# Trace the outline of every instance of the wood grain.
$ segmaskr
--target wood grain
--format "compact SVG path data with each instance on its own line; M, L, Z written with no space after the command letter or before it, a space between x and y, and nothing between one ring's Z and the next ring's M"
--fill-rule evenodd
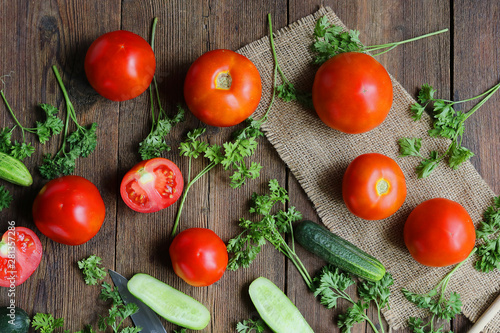
M177 204L154 214L139 214L129 209L121 200L118 190L123 175L140 160L137 147L151 129L151 114L148 94L144 94L133 100L117 103L103 99L88 85L83 68L85 54L91 42L103 33L119 29L133 31L148 40L153 17L159 17L156 39L157 76L162 104L170 115L175 113L175 103L182 102L184 77L191 63L204 52L219 48L235 50L269 34L266 15L271 12L275 31L325 6L330 6L347 26L360 31L362 41L369 45L404 39L449 27L449 33L401 46L377 58L412 95L423 82L432 84L443 98L466 98L480 93L499 82L500 52L496 46L500 36L499 3L464 0L446 2L435 0L405 2L396 0L308 1L285 0L271 1L206 0L170 1L119 0L105 1L90 0L0 1L0 76L4 75L2 87L20 122L29 127L42 118L37 103L51 103L64 110L64 100L50 67L54 64L58 66L82 125L95 121L99 123L97 149L90 157L78 161L75 173L92 181L99 189L106 205L106 220L99 234L86 244L75 247L55 243L38 232L31 218L31 203L45 182L36 170L43 154L56 152L60 143L58 138L43 146L35 142L37 137L28 135L37 152L25 161L34 178L34 184L26 189L2 182L15 198L11 208L0 212L0 231L6 230L9 219L36 231L42 242L44 255L40 266L30 279L16 289L16 303L32 315L37 312L47 312L66 319L65 328L74 331L82 329L84 324L97 322L99 314L106 315L107 305L98 300L99 288L85 286L75 262L94 253L101 256L106 267L113 268L129 278L137 272L148 273L201 301L212 312L212 322L203 332L235 332L236 322L258 315L248 296L248 284L260 275L271 279L290 297L316 332L338 332L337 317L349 304L341 302L337 310L325 309L308 289L294 266L270 246L266 246L250 268L226 273L218 283L204 288L190 287L172 272L168 251ZM264 165L261 177L236 190L228 186L230 172L217 167L195 184L188 195L180 225L180 231L192 227L211 228L226 242L239 233L238 218L255 219L248 212L248 201L252 192L265 193L269 179L275 178L290 191L291 203L308 219L319 222L313 206L298 183L266 139L260 137L258 151L252 159ZM472 162L496 193L500 193L500 158L494 144L500 141L500 115L497 111L500 99L497 93L468 122L463 144L477 153ZM187 177L188 158L178 156L177 148L188 130L204 125L187 111L185 122L175 128L168 138L173 150L163 155L176 163ZM204 137L207 142L220 144L229 139L234 128L224 129L209 127ZM298 246L296 250L312 276L325 263ZM460 316L445 326L457 333L464 333L471 325L469 320ZM0 127L14 125L3 104L0 108ZM193 162L193 173L199 172L207 163L200 158ZM353 332L372 332L365 323L353 327ZM3 287L0 293L0 306L8 304L9 299ZM376 313L371 309L367 314L377 323ZM168 332L177 327L164 321ZM356 291L351 287L350 294L356 298ZM22 138L17 130L14 139ZM407 328L396 333L411 332Z

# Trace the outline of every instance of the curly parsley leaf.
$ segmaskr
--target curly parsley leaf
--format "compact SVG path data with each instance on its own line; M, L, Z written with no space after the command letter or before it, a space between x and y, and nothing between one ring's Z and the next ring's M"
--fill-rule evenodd
M237 323L236 329L238 333L252 333L250 332L260 333L264 332L266 326L263 320L261 319L254 320L250 319L248 319Z
M13 198L9 191L2 185L0 185L0 211L9 207L11 202L12 202Z
M98 323L99 330L104 331L110 326L114 333L137 333L143 329L139 327L126 327L119 330L124 320L133 314L135 314L139 309L135 303L130 303L124 304L117 290L114 290L108 283L103 282L100 297L103 300L112 300L112 307L109 309L107 318L100 316Z
M488 207L483 215L483 219L477 229L476 234L477 238L482 239L482 244L478 248L477 252L479 259L475 264L476 269L483 272L489 272L495 269L500 269L500 196L494 198L494 202L492 206Z
M95 285L106 276L106 271L100 267L102 264L102 259L96 255L92 255L86 259L77 262L79 268L82 272L84 276L85 283L89 285Z
M428 132L429 136L446 138L452 141L445 152L440 154L436 152L432 152L430 158L426 159L419 153L421 144L420 139L414 139L403 138L399 140L401 156L416 156L422 159L421 163L417 168L417 173L420 178L427 177L432 172L442 159L448 156L448 164L454 170L458 169L462 164L474 156L473 152L465 147L461 146L462 139L465 129L465 121L483 105L500 87L500 83L485 92L477 96L461 101L451 101L440 99L434 97L436 90L428 84L424 84L421 88L418 95L418 102L411 106L412 118L416 121L420 120L424 111L427 106L432 105L432 110L430 114L432 118L432 127ZM467 112L463 112L455 110L454 105L482 98L480 102ZM418 148L416 144L418 140Z
M12 144L11 148L10 155L15 158L21 161L25 159L26 157L30 157L35 151L35 149L32 145L31 143L21 142L17 142L17 140Z
M32 327L36 330L38 330L42 333L51 333L55 331L58 327L63 327L64 323L64 318L57 318L59 319L54 318L52 314L36 313L31 322Z
M179 105L177 105L177 114L172 117L168 117L161 107L161 104L157 120L153 122L152 129L148 135L139 145L139 152L143 160L160 157L162 152L171 150L171 148L166 142L165 138L177 123L184 121L185 110Z
M46 118L47 119L43 122L36 121L36 132L38 136L40 143L43 144L49 140L51 136L59 134L62 132L64 125L62 120L55 115L60 111L57 108L49 104L39 104L40 108L44 111Z

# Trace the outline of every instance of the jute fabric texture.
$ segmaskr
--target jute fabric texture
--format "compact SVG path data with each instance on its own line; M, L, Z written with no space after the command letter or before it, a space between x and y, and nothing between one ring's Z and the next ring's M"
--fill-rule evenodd
M391 328L396 329L407 326L407 319L411 316L425 317L427 313L407 301L401 292L402 287L417 293L426 293L437 285L440 281L453 267L436 268L426 267L413 260L406 248L403 239L403 226L412 209L425 200L438 197L448 198L461 204L468 212L476 225L481 221L484 210L491 205L494 194L469 161L454 172L443 161L428 178L418 180L414 169L420 160L412 157L400 158L397 141L402 137L422 137L422 154L427 157L430 150L444 152L449 144L448 140L430 138L427 133L431 125L431 119L426 114L419 123L412 120L409 108L415 101L392 76L394 92L393 105L386 120L378 127L364 134L350 135L332 129L323 124L314 111L303 107L293 101L288 103L276 98L267 122L262 126L266 136L304 189L322 221L331 231L348 240L379 259L395 279L389 304L391 309L383 312ZM404 205L391 217L378 221L367 221L356 217L348 211L342 199L341 188L343 175L349 163L358 155L373 152L384 154L394 159L402 169L406 177L408 194ZM306 17L275 33L275 45L280 64L288 79L299 89L310 91L317 67L311 63L313 58L310 48L316 19L326 14L332 23L345 27L330 8L321 8L317 13ZM496 270L488 274L476 271L473 267L476 257L471 257L455 274L448 286L448 292L455 291L461 295L464 315L475 321L495 298L500 290L500 272ZM258 118L263 115L270 102L274 72L274 65L268 36L241 48L238 52L249 58L258 67L263 85L262 101L253 117ZM484 332L500 333L500 313L499 313Z

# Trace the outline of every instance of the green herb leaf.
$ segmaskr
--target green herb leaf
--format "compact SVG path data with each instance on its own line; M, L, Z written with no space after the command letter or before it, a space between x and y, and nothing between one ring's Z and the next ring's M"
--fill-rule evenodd
M26 157L30 157L35 151L35 148L28 142L29 143L23 142L19 142L15 141L11 147L11 150L10 155L15 158L21 161L25 159Z
M0 133L0 152L10 155L12 146L11 137L13 129L6 127L4 127Z
M412 111L412 119L416 121L420 120L425 110L426 105L423 106L418 103L414 103L410 108L411 113Z
M62 132L64 125L63 121L55 115L59 112L57 108L49 104L38 104L44 112L46 116L45 122L41 122L37 121L36 124L36 132L39 138L40 143L44 144L45 142L49 140L51 136L56 135Z
M363 281L358 284L358 292L363 301L368 302L373 301L377 303L379 308L382 309L388 304L390 293L390 287L394 282L392 275L390 273L386 273L381 280L376 282L368 281Z
M9 207L11 202L12 202L13 198L9 191L2 185L0 185L0 211Z
M433 87L428 84L423 84L419 92L418 97L418 101L423 104L424 104L430 101L434 100L434 95L436 91Z
M78 267L82 272L84 276L85 283L89 285L95 285L106 276L106 271L102 268L98 266L102 266L102 260L99 256L92 255L85 260L78 261Z
M338 268L329 265L323 267L319 275L314 280L316 287L313 295L316 297L320 296L320 303L329 309L337 307L337 300L340 299L352 300L348 296L345 291L348 287L354 284L354 280L347 274L340 272Z
M52 314L36 313L31 322L32 327L36 330L38 330L42 333L52 333L56 329L64 325L64 319L62 318L55 319Z
M408 138L404 137L400 139L399 138L398 143L400 147L400 157L411 156L423 157L420 153L421 143L421 139L419 138Z
M421 161L421 162L416 168L418 178L423 178L428 177L433 170L438 166L440 159L438 153L439 152L433 151L430 152L430 157Z
M483 272L489 272L495 269L500 269L500 196L494 198L493 205L487 208L483 216L483 219L477 229L476 233L478 238L482 240L482 244L478 248L477 252L479 259L475 264L476 269Z
M253 332L260 333L264 332L266 326L263 320L261 319L254 320L250 319L248 319L237 323L236 329L238 333L249 333Z

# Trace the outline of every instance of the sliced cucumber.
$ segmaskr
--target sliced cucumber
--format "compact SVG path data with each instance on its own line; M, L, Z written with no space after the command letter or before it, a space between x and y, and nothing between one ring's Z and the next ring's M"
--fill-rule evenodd
M129 292L139 299L153 310L159 315L168 321L183 327L194 330L200 330L205 328L210 321L210 312L205 306L191 297L154 278L146 274L135 274L129 281L127 285Z
M273 282L263 277L259 277L250 284L249 293L252 301L261 317L268 326L276 333L308 333L313 331L294 304L290 300Z

